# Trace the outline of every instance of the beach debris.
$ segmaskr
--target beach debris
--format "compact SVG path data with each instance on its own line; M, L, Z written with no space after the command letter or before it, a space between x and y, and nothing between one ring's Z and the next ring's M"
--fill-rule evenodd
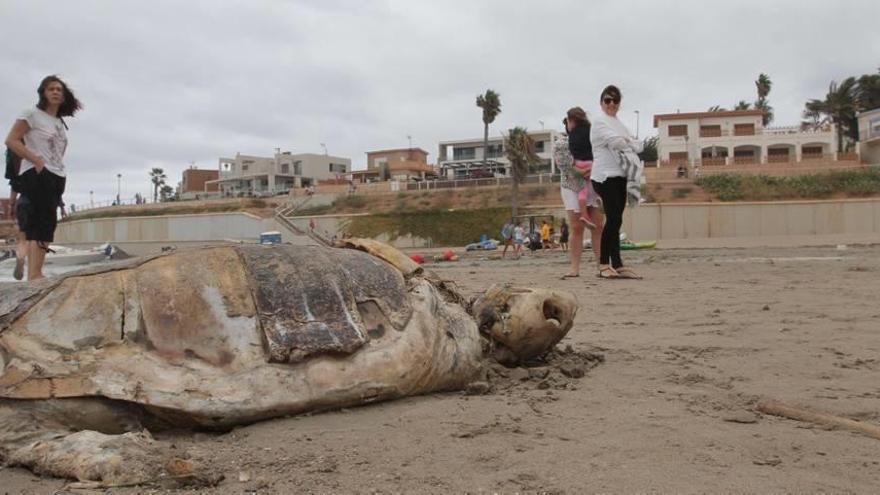
M785 404L772 400L765 400L758 403L757 409L762 413L815 424L822 426L843 429L860 433L876 439L880 440L880 426L875 425L832 414L817 412L804 408Z
M745 410L738 410L726 414L722 417L723 421L728 422L743 424L753 424L758 422L759 416L753 412Z
M572 326L578 305L568 292L510 287L496 288L472 306L456 291L454 283L436 276L396 249L373 240L344 239L342 249L319 246L241 245L189 249L92 268L33 283L0 285L0 461L104 487L165 481L190 485L215 482L218 478L193 461L170 463L166 460L184 457L177 447L153 439L148 430L192 428L224 430L270 418L340 408L443 390L465 390L474 394L489 393L494 386L485 368L497 356L508 365L544 359ZM334 472L335 460L313 466L318 473Z

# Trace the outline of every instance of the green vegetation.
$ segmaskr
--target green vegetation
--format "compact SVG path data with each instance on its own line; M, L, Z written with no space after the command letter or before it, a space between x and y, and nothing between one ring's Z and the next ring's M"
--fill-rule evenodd
M99 209L76 213L69 216L66 220L70 221L101 218L108 218L134 216L154 216L209 213L241 211L248 209L263 209L271 206L261 199L243 199L243 200L212 204L203 204L198 202L186 203L170 203L164 207L158 208L125 206Z
M870 169L841 171L812 175L777 177L758 175L724 174L713 175L698 179L696 183L721 201L757 201L799 199L821 199L835 196L860 197L880 195L880 169L870 167Z
M686 197L693 191L693 187L682 187L680 188L673 188L672 192L672 196L677 199L681 199Z
M875 74L864 74L857 77L853 76L842 80L839 84L835 81L831 81L827 94L821 99L812 99L806 102L803 114L804 119L803 126L808 127L818 127L828 123L836 124L839 151L848 150L858 141L859 133L857 118L857 113L880 107L880 70Z
M385 213L351 218L343 230L354 236L374 238L386 235L392 240L400 237L411 236L426 239L439 246L462 246L479 240L481 234L486 234L491 238L499 238L501 228L510 215L509 208L491 208L476 210L432 210L403 213Z

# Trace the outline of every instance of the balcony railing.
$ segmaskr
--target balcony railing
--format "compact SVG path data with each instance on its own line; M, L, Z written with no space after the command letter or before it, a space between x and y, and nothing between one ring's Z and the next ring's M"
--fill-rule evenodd
M858 153L803 153L799 162L794 154L784 155L769 155L762 159L758 156L720 157L689 160L683 159L677 159L661 160L658 167L657 162L646 162L646 168L652 167L664 168L662 167L674 168L680 166L700 166L713 168L737 165L789 164L795 166L800 163L806 162L812 164L818 161L849 162L858 162L859 158Z
M760 129L742 129L738 130L722 129L700 129L699 137L704 138L760 136L789 136L799 134L814 135L833 135L832 128L802 129L797 126L788 126L786 127L771 127ZM684 141L685 136L681 136L669 136L669 138L677 138ZM880 137L880 134L875 133L874 137Z

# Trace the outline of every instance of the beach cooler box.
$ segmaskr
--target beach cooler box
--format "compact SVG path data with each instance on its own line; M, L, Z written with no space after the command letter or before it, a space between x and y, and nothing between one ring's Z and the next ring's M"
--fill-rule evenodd
M268 231L260 234L260 244L268 245L275 244L279 244L282 242L281 237L281 233L277 231Z

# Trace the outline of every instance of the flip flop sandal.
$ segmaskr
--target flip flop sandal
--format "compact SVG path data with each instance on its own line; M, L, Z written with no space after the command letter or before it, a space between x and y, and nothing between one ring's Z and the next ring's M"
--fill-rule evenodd
M561 280L565 280L573 278L578 278L579 276L579 274L566 274L560 277Z
M598 278L605 279L617 279L621 278L617 271L611 267L606 267L601 269L597 275Z
M616 270L620 278L633 279L641 279L643 278L628 267L622 267Z

